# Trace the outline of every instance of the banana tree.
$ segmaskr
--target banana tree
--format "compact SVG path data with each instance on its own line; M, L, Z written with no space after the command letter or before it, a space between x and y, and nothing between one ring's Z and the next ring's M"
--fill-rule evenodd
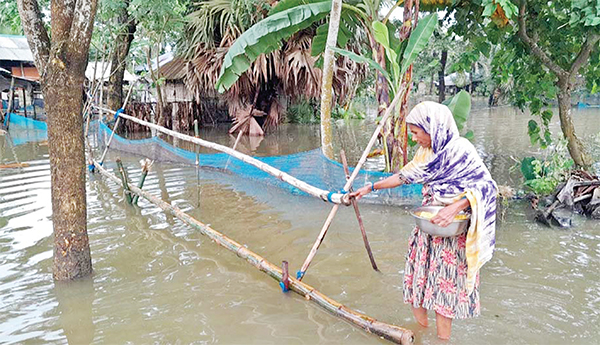
M393 27L378 21L373 22L372 26L375 40L384 48L386 66L383 66L372 59L340 48L334 48L335 52L348 57L357 62L366 63L386 79L392 98L399 92L404 92L402 105L396 112L385 126L382 140L386 163L386 170L396 172L407 162L406 150L407 144L406 125L403 121L407 111L406 106L408 98L408 88L410 88L411 65L420 53L426 46L438 23L437 14L433 13L420 20L408 38L401 42L395 37Z

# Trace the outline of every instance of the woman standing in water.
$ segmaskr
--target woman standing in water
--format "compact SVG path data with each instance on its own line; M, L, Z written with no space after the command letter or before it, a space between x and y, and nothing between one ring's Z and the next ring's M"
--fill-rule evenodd
M399 173L355 191L351 196L358 199L371 192L381 189L391 188L410 183L423 183L423 205L446 205L430 222L443 227L448 226L459 212L470 208L471 220L467 233L452 237L432 236L415 227L410 236L405 268L403 290L405 303L410 304L416 321L424 327L428 326L427 310L433 310L436 315L437 336L442 339L450 339L452 320L478 316L480 312L479 291L479 270L492 256L495 244L496 184L472 144L460 136L451 112L446 106L433 102L424 102L417 105L406 118L412 137L420 146L413 159Z

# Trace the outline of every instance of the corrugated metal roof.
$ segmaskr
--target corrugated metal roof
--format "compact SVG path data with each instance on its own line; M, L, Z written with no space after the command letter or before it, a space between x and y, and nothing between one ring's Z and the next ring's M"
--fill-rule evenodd
M181 80L185 78L187 68L186 67L187 61L183 58L179 57L175 57L169 62L163 65L159 68L160 72L160 76L168 80Z
M101 79L105 80L105 81L109 79L111 72L111 62L101 62L89 61L85 72L85 76L90 80L94 77L94 69L97 65L97 71L95 75L96 80ZM137 78L126 70L125 69L124 77L124 81L131 82L136 80Z
M0 35L0 60L22 61L33 62L33 56L28 44L26 36L10 35Z

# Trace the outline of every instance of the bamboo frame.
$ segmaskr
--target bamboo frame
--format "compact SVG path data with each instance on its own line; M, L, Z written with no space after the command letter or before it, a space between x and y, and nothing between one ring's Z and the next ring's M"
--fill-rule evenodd
M390 105L384 114L365 149L351 176L347 180L343 190L348 192L354 180L358 174L362 166L366 161L368 155L372 147L375 143L384 125L399 101L403 96L406 91L406 88L404 92L398 92ZM302 279L315 256L340 206L336 204L332 208L320 232L309 253L302 266L301 270L297 272L297 278Z
M167 135L205 147L225 153L257 168L287 183L312 196L319 198L324 201L329 201L329 199L335 204L340 204L349 205L349 200L344 193L332 193L313 186L250 156L244 154L229 147L177 132L122 113L120 113L118 118L123 118L158 131ZM115 111L105 108L96 106L97 109L115 114ZM354 179L358 173L357 170Z
M414 340L414 333L410 330L397 326L378 321L375 319L348 308L318 291L313 287L289 276L289 285L290 289L305 298L312 301L335 316L339 317L368 332L399 344L412 344ZM283 277L282 270L278 267L234 240L191 217L175 206L171 205L157 197L130 184L128 185L131 192L140 196L194 228L211 239L219 245L233 252L238 256L276 280L281 282ZM107 171L98 161L93 160L98 172L117 183L123 184L118 177Z

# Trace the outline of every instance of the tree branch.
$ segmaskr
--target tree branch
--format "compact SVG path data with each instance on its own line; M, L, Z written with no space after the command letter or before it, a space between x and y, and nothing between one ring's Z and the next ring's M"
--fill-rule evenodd
M37 0L17 0L18 8L24 31L27 37L28 43L33 54L36 67L40 73L40 76L43 78L49 57L50 49L50 41L42 19L41 12Z
M53 50L55 49L62 50L63 46L62 43L67 41L70 36L71 27L73 20L73 15L76 5L76 0L63 0L59 1L51 1L51 31L52 41L55 43L59 42L61 44L53 46ZM60 51L57 52L61 55Z
M70 62L80 61L80 65L74 66L73 67L84 71L87 64L87 57L89 49L98 0L77 0L70 29L70 36L68 49Z
M521 39L534 56L540 59L544 65L557 75L560 79L568 76L568 72L557 64L537 45L537 41L533 39L527 34L525 18L526 14L525 8L526 4L526 0L522 0L519 5L518 26L518 34Z
M584 44L581 49L579 53L573 62L569 71L569 76L573 77L577 74L581 67L587 63L592 50L597 43L600 39L600 35L595 33L589 33Z

